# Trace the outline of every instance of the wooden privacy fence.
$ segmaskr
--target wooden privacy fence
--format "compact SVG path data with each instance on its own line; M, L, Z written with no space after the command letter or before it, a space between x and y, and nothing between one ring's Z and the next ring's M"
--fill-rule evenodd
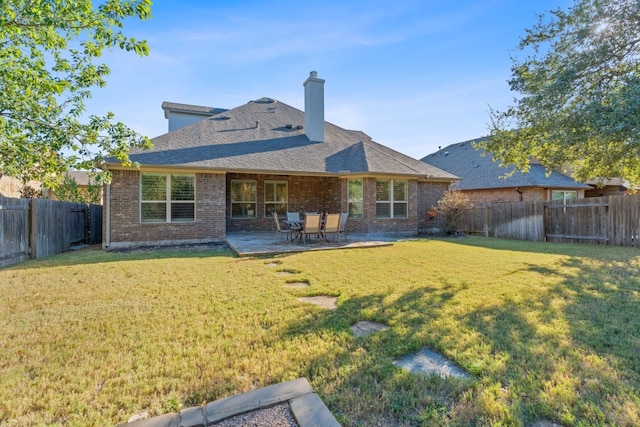
M67 251L74 245L102 243L102 206L73 203L42 199L13 199L0 196L0 267L6 266L22 262L30 258L39 258Z
M594 243L621 246L640 246L640 195L626 195L559 201L503 203L493 203L477 204L471 208L465 209L460 218L460 230L466 233L522 240L541 241Z

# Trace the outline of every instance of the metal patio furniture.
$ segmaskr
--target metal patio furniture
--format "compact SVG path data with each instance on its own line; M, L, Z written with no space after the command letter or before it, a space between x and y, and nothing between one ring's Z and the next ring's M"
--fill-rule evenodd
M293 236L296 232L296 230L289 228L282 229L280 225L279 219L277 213L273 211L273 215L276 226L277 238L277 240L279 240L281 236L287 236L287 240L291 239L292 241L293 237Z

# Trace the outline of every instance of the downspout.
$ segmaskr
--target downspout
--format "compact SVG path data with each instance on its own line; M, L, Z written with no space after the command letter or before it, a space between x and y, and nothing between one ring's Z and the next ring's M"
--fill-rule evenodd
M520 197L520 200L522 203L523 199L523 192L518 188L520 187L515 187L515 191L519 193Z
M110 243L110 184L106 184L105 210L104 217L105 222L104 239L102 247L104 249L109 249Z

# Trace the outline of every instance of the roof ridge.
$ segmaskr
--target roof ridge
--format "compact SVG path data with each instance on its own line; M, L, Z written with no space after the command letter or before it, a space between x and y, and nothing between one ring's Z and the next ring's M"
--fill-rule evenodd
M425 175L411 165L407 164L404 160L404 157L410 157L393 149L388 147L383 146L383 145L376 142L371 139L367 143L371 144L373 149L387 157L400 163L412 170L416 173L420 175ZM392 151L395 153L400 154L403 158L401 159L392 156L387 153L383 150L377 147L378 146L384 147ZM364 141L360 141L366 149L365 143ZM418 161L420 160L415 160Z

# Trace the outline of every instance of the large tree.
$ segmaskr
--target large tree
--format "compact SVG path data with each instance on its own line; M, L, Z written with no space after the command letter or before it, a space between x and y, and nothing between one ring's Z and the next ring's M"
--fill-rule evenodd
M576 0L567 11L555 10L540 16L538 24L527 30L513 58L511 89L520 94L506 111L491 111L490 138L481 145L503 164L515 164L520 170L527 171L529 158L536 158L550 170L572 169L578 179L621 177L640 185L640 0Z
M111 113L100 116L87 114L85 102L91 95L91 89L105 86L109 68L98 60L106 49L122 49L142 56L147 54L149 49L146 42L127 37L121 31L126 18L146 19L150 16L151 0L105 0L101 5L91 0L0 0L0 173L16 177L26 182L31 179L41 180L48 187L55 188L69 169L92 169L99 165L105 156L113 156L125 164L129 163L128 152L131 147L150 147L150 141L119 122L115 122Z

